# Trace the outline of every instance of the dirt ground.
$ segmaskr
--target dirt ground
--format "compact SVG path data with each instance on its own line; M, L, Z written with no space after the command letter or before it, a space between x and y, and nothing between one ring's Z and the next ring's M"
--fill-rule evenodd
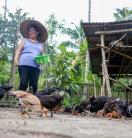
M132 120L114 119L110 120L106 118L99 118L83 116L76 116L59 114L55 114L53 118L50 117L46 118L41 118L35 115L31 118L21 118L18 112L18 109L10 108L0 108L0 138L97 138L132 138Z

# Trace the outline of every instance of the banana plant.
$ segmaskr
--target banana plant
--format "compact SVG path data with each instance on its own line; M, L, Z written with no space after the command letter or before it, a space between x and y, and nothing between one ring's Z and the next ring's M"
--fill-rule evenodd
M132 9L128 8L129 7L125 7L121 9L117 8L119 9L116 9L116 13L115 11L114 16L116 20L117 21L130 20L132 20Z

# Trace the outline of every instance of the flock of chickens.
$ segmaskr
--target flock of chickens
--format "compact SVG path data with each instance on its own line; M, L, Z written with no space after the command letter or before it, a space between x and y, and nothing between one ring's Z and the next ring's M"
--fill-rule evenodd
M68 107L65 108L65 112L77 114L80 113L87 113L91 112L92 113L96 113L93 115L98 116L107 117L111 119L114 118L131 117L132 117L132 103L129 103L125 100L118 98L114 97L100 96L96 97L92 96L87 100L83 101L79 104L73 107L74 106Z
M58 109L62 109L61 112L73 114L75 115L85 113L90 113L88 112L95 113L94 116L99 116L113 118L132 117L132 103L126 101L126 100L114 97L100 96L96 97L92 96L87 100L82 101L80 104L71 106L63 107L63 96L59 95L59 89L57 88L48 88L46 89L45 89L36 93L36 95L39 99L42 105L43 106L47 108L47 109L51 111L51 117L53 116L53 112L57 111L59 112L60 110ZM0 99L2 99L6 93L8 93L12 87L13 86L5 85L0 85Z
M53 111L56 107L59 108L62 104L63 96L60 96L58 93L59 89L57 88L49 88L45 89L36 93L35 96L37 96L37 99L38 97L42 105L43 106L49 110L51 111L51 118L53 115ZM12 89L12 86L6 85L0 85L0 99L2 99L5 95L6 93L8 96L8 91Z

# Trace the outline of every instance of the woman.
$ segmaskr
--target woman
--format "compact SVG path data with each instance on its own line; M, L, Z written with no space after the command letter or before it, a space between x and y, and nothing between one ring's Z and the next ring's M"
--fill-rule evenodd
M33 20L27 20L23 22L22 22L20 26L20 31L23 37L24 37L23 39L19 45L16 51L15 57L14 60L14 64L19 66L18 67L18 68L20 80L19 90L24 90L24 91L29 87L27 86L32 87L34 95L37 90L37 87L40 70L40 66L35 62L35 57L43 53L43 44L46 40L48 36L47 30L46 29L42 24L37 21Z

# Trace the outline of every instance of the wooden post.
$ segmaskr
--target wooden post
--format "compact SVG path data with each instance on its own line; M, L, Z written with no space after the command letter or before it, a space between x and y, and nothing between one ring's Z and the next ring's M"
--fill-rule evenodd
M45 66L45 77L46 79L45 88L48 88L48 68L49 64L45 64L44 68ZM48 52L48 42L46 42L44 43L45 47L44 52L46 55Z
M94 87L94 96L97 97L97 92L96 88L95 77L93 75Z
M101 95L105 95L105 87L108 92L107 95L110 96L112 96L111 91L109 78L108 74L108 70L106 65L106 61L105 52L103 48L101 48L102 56L102 73L104 74L103 77L103 84L101 90ZM101 34L101 45L104 45L104 34Z

